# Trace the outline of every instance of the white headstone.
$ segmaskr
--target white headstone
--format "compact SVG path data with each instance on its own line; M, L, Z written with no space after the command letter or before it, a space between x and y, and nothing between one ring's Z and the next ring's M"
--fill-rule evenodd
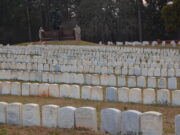
M171 78L168 78L168 89L177 89L177 78L173 78L175 77Z
M167 89L159 89L161 90L157 90L157 103L162 104L170 104L170 91Z
M148 87L151 88L156 88L156 78L154 77L148 77Z
M58 127L61 128L74 128L75 126L75 112L76 108L68 106L67 107L63 107L58 109Z
M23 126L40 126L40 109L38 104L27 104L23 105Z
M71 98L80 99L80 86L76 85L72 85L70 86L71 92L71 97L70 95Z
M11 95L15 95L20 96L21 94L21 84L18 82L12 82L11 89Z
M131 87L136 87L136 77L135 76L131 76L129 77L128 78L128 86Z
M129 102L136 103L141 103L142 101L142 90L138 88L133 88L129 90Z
M38 96L39 84L37 83L32 83L30 86L30 95L33 96Z
M92 87L90 86L82 86L81 94L81 98L84 99L85 99L88 100L86 99L90 100L91 99Z
M141 76L137 77L137 86L141 88L145 88L146 86L146 78L144 76Z
M115 135L119 133L120 133L121 129L121 111L117 109L112 108L109 108L101 110L101 129L103 132L107 132L111 134Z
M75 122L76 128L85 128L90 129L96 131L97 131L97 116L96 109L91 107L82 107L75 110Z
M106 101L117 101L118 93L117 88L113 87L109 87L107 88L106 89Z
M7 124L12 125L22 125L22 104L20 103L11 103L7 105Z
M165 89L166 87L166 78L159 78L158 81L158 88Z
M180 135L180 115L176 115L175 120L175 135Z
M140 130L140 118L142 113L134 110L127 110L129 111L122 112L122 121L121 128L122 134L126 134L130 133L139 134Z
M7 108L8 103L4 102L0 102L0 123L6 124L6 120Z
M31 83L22 83L22 96L29 96L30 94L30 87Z
M52 97L59 97L60 93L60 89L58 84L49 84L49 96Z
M65 84L61 84L63 85L60 85L60 97L70 97L71 95L71 90L70 85Z
M126 77L124 76L119 76L118 79L118 86L123 87L127 85L126 81Z
M2 95L7 95L11 93L11 82L5 81L6 82L2 82Z
M129 88L123 87L121 88L119 88L118 91L118 101L123 102L129 102Z
M96 86L92 87L92 94L91 92L92 96L91 94L91 100L93 100L102 101L103 99L103 90L101 86Z
M155 90L150 88L146 89L144 89L143 92L143 103L146 104L154 104L155 102Z
M48 97L49 95L49 84L47 83L43 83L39 85L38 96L43 97Z
M162 114L157 112L146 112L142 114L141 117L141 127L142 135L163 135L163 121Z
M180 90L176 90L172 91L172 105L179 106L180 106Z
M53 128L57 127L58 115L58 109L59 107L55 105L44 105L42 108L42 126L50 128L55 127Z

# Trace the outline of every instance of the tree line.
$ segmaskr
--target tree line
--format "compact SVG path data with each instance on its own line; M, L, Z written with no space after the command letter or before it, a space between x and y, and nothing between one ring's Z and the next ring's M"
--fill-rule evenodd
M180 0L173 0L173 2L169 2L169 0L146 0L146 3L140 0L0 0L0 43L9 43L13 44L14 43L36 41L38 40L38 31L41 26L47 31L54 30L62 28L67 29L71 29L77 24L81 27L82 33L82 39L85 40L95 42L104 41L102 42L111 41L128 41L149 40L147 41L156 40L161 40L176 39L180 38Z

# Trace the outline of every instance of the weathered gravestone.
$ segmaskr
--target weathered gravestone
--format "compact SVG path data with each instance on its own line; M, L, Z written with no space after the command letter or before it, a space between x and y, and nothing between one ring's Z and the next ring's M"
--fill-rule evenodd
M70 97L71 95L71 90L70 85L65 84L61 84L63 85L60 85L60 97Z
M81 95L82 100L83 99L90 100L91 99L92 87L90 86L82 86Z
M22 96L29 96L30 94L30 87L31 83L22 83Z
M128 86L131 87L136 87L136 77L135 76L131 76L129 77L128 78Z
M123 87L125 87L127 85L126 82L126 77L124 76L118 76L118 86Z
M146 89L144 89L143 92L143 103L146 104L154 104L155 102L155 90L150 88Z
M157 103L162 104L170 104L170 91L167 89L161 89L157 91Z
M113 87L109 87L107 88L106 89L106 101L117 101L118 93L117 88Z
M7 124L12 125L22 125L22 104L20 103L11 103L7 105L7 117L6 115L7 119Z
M179 106L180 106L180 90L176 90L172 91L172 105Z
M11 87L11 95L15 95L20 96L21 94L21 84L18 82L12 82Z
M103 90L101 86L96 86L92 87L92 94L91 92L92 96L91 94L91 100L93 100L102 101L103 99Z
M141 103L142 101L142 90L138 88L133 88L129 90L129 102L136 103Z
M121 128L122 134L126 134L130 133L139 134L140 130L140 118L142 113L134 110L127 110L129 111L122 112L122 121Z
M4 102L0 102L0 123L6 124L6 116L7 110L6 112L7 108L8 103Z
M173 78L175 77L171 78L168 78L168 89L177 89L177 78Z
M30 95L33 96L38 96L39 84L37 83L32 83L30 86Z
M157 112L146 112L142 114L141 117L141 123L140 121L141 126L141 130L143 135L163 135L163 121L162 114Z
M49 84L49 96L52 97L59 97L60 95L60 89L58 84Z
M77 108L75 111L75 122L76 128L85 128L90 129L96 131L97 131L97 116L96 109L91 107L80 107L82 108Z
M23 126L40 126L40 109L38 104L26 104L24 105L23 106L23 119L22 117L23 121Z
M44 105L42 108L42 126L52 128L53 126L53 128L57 127L58 115L58 109L59 107L55 105Z
M146 86L146 78L144 76L141 76L137 77L137 86L141 88L145 88Z
M154 77L148 77L148 87L151 88L156 88L156 78Z
M122 125L121 118L121 111L117 109L111 108L106 108L108 109L101 110L101 130L105 132L107 132L111 134L116 135L119 133L120 133L121 129L121 123Z
M175 118L175 135L180 135L180 115L177 115Z
M118 101L123 102L129 102L129 88L123 87L121 88L119 88L118 91Z
M158 81L158 88L165 89L166 87L166 78L159 78Z
M58 127L61 128L74 128L75 126L75 112L76 108L68 106L67 107L63 107L58 109Z
M43 83L39 85L38 96L43 97L48 97L49 95L49 84L47 83Z

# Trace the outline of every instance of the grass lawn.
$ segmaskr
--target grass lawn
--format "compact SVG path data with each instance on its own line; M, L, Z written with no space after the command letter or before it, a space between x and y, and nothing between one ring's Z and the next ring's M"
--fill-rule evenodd
M68 99L60 98L53 98L33 97L28 97L8 96L2 96L1 94L0 98L2 102L3 101L10 103L15 102L19 102L24 104L29 103L36 103L40 105L40 106L49 104L53 104L57 105L61 107L68 106L80 107L87 106L94 107L97 109L98 119L98 127L100 127L100 110L104 108L116 108L122 110L120 111L131 110L137 110L141 112L154 111L161 112L163 115L163 123L165 135L173 135L174 133L174 117L178 114L180 114L180 107L163 106L157 105L149 105L137 104L112 102L102 102L83 100ZM77 130L69 130L57 129L39 128L35 127L31 128L31 127L26 128L20 127L16 128L16 127L4 125L0 125L0 134L1 135L1 133L2 132L6 132L11 133L12 131L14 132L18 132L18 135L20 134L27 135L33 135L37 134L42 131L41 135L61 135L59 134L66 135L89 135L103 135L100 133L95 133L91 131ZM30 131L32 132L26 132L26 130ZM33 132L32 133L32 134L29 133ZM3 135L5 135L6 134L2 134Z
M63 41L49 41L35 42L29 42L17 44L15 44L21 46L32 45L81 45L85 46L86 45L99 45L97 44L92 42L82 41L70 40L67 40Z

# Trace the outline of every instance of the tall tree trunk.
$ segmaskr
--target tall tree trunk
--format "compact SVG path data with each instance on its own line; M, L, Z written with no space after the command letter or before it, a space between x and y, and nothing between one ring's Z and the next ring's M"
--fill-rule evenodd
M29 0L27 3L27 9L26 10L28 23L28 35L29 41L32 41L32 34L31 28L31 24L30 20L31 22L30 17L29 4Z

